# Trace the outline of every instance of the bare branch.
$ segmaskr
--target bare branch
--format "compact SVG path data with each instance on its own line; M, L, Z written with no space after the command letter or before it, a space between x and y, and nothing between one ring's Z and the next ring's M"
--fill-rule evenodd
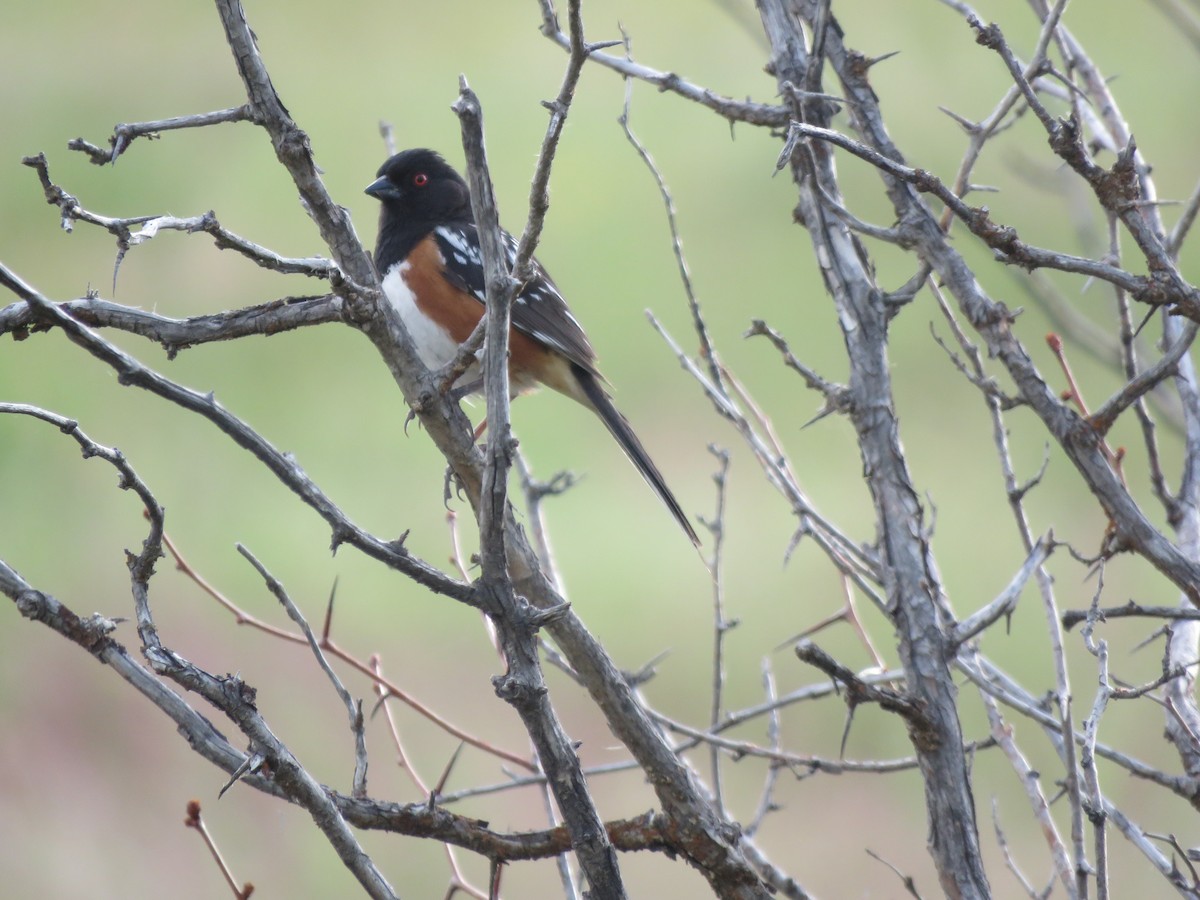
M652 84L662 91L674 93L708 108L732 122L743 122L754 125L779 127L788 124L788 114L786 108L747 101L737 101L686 81L675 74L657 71L622 57L592 51L587 59L619 74ZM565 50L571 51L571 38L560 30L551 0L538 0L543 12L542 33Z
M287 593L283 586L249 550L239 543L237 549L264 579L267 587L285 609L288 615L302 631L319 665L334 686L335 691L347 708L351 731L355 741L355 766L353 778L353 797L365 797L368 761L365 742L362 700L355 701L327 660L306 619ZM331 591L330 606L334 600Z
M94 295L55 304L73 319L94 328L110 328L134 334L158 342L172 359L180 350L206 343L229 340L255 335L267 336L299 328L344 320L344 301L334 293L316 296L288 297L240 309L179 319L104 300ZM0 334L9 333L20 339L30 331L50 326L50 321L37 315L36 308L23 301L0 309Z
M1170 620L1200 620L1200 610L1193 607L1169 607L1141 605L1130 599L1124 606L1099 608L1095 612L1101 620L1129 617L1139 617L1160 618ZM1078 624L1087 620L1093 613L1090 611L1078 610L1067 610L1062 613L1062 625L1069 630Z
M119 156L139 137L157 139L162 131L204 127L230 122L250 121L258 124L253 107L247 105L211 112L136 123L118 124L109 140L110 150L106 151L80 138L68 142L68 148L85 153L93 163L99 165L114 164Z
M616 857L589 792L579 759L548 698L534 637L539 625L565 612L564 606L531 611L517 597L509 567L506 536L512 514L507 499L507 480L515 448L509 417L508 345L512 302L519 284L505 265L505 250L484 150L482 111L465 78L460 78L460 95L453 108L460 118L474 215L484 259L486 294L486 346L483 369L488 412L489 434L479 510L480 540L483 575L479 587L484 609L495 624L509 669L505 675L494 680L497 693L517 710L535 746L539 760L572 837L573 846L595 897L619 899L626 896Z
M954 628L950 638L953 643L962 644L983 631L1002 616L1010 616L1014 610L1019 596L1033 574L1045 563L1054 547L1052 535L1038 540L1028 558L1004 590L991 602Z

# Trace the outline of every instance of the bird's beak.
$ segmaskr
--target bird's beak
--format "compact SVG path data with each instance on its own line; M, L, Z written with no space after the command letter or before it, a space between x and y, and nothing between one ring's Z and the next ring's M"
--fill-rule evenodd
M401 193L388 178L385 176L377 179L365 188L365 193L378 199L381 201L391 199L399 199Z

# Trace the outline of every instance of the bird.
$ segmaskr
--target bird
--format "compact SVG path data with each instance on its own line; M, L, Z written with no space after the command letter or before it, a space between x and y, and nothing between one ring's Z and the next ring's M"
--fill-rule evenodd
M432 370L448 365L485 312L485 280L480 239L471 206L469 187L460 174L436 151L416 147L394 154L382 166L364 192L382 203L374 260L385 298L397 310L423 363ZM597 354L547 270L534 258L529 278L519 287L511 307L509 378L512 397L544 385L574 400L595 413L692 542L699 548L700 538L664 478L629 423L613 403L597 365ZM475 392L483 385L477 362L454 385L463 394ZM518 242L506 231L502 233L509 268L514 264Z

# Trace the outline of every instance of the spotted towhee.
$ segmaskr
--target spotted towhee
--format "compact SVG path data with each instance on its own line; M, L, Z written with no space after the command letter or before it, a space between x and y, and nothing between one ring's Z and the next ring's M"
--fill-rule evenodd
M484 314L485 280L478 232L473 218L468 187L462 177L434 151L412 148L387 160L365 192L382 202L375 261L386 297L399 312L425 365L439 369L453 359L460 343L467 338ZM693 543L699 545L697 534L625 417L616 409L605 389L590 342L548 274L535 259L532 276L521 287L511 306L510 383L513 396L545 384L594 411L668 508ZM477 363L462 376L457 386L478 389L481 382ZM506 231L504 237L509 266L515 260L517 243Z

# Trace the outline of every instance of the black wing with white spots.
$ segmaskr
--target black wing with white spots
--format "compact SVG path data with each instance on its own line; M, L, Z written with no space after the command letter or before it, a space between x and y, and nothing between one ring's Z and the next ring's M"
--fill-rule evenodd
M515 328L553 349L592 374L598 375L595 364L596 355L585 334L550 277L535 259L532 264L533 274L520 288L511 308L512 323ZM471 294L482 303L486 302L484 268L477 227L473 224L456 224L436 227L433 234L445 264L444 277L457 288ZM503 232L507 264L511 267L516 259L517 241L511 234Z

